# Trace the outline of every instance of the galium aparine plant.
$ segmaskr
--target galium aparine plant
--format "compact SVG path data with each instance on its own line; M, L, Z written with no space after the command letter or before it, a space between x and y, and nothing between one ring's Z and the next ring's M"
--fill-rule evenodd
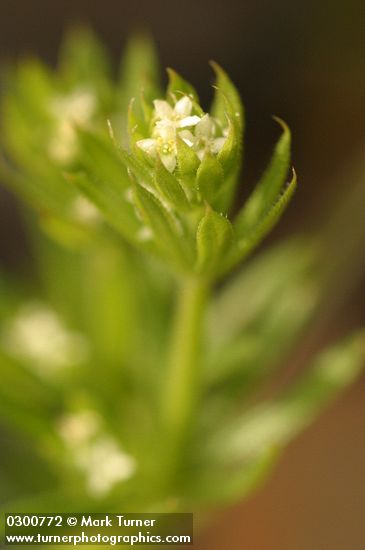
M2 102L1 171L2 181L23 201L35 262L32 286L26 277L1 276L3 300L0 337L2 388L2 417L30 440L39 465L34 474L35 485L23 497L27 510L45 507L81 509L122 510L189 511L244 498L268 472L282 448L319 413L323 406L356 377L364 357L364 334L360 332L320 354L301 379L281 394L252 405L255 392L284 361L316 309L321 292L313 270L313 250L300 240L289 241L248 258L279 220L296 189L296 173L290 169L291 134L286 123L276 118L281 134L265 171L245 203L231 215L240 180L245 114L238 91L225 71L214 62L214 100L208 113L202 107L194 87L169 68L167 91L161 91L157 56L149 40L137 36L128 44L118 82L113 81L108 56L90 31L70 33L63 46L57 71L52 71L36 60L24 60L8 70ZM19 510L11 490L3 506ZM48 471L42 492L36 489L40 472Z

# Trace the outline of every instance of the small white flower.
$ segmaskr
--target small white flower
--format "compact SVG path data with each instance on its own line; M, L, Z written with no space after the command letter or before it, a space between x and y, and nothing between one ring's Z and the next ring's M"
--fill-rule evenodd
M223 147L226 140L226 136L222 136L216 137L216 125L213 119L206 113L196 125L194 135L191 131L187 130L180 132L180 136L188 146L192 147L196 152L201 161L206 153L218 154Z
M78 196L74 201L71 207L71 214L75 221L87 224L92 226L98 224L102 219L100 212L86 197Z
M92 437L96 435L101 425L101 417L97 412L91 409L85 409L74 413L68 414L62 417L58 425L58 431L63 440L68 446L73 447L87 443Z
M75 149L77 145L74 125L86 125L95 114L96 106L96 99L94 94L91 90L85 89L76 89L70 94L56 97L51 103L49 107L50 114L56 120L56 131L49 144L49 153L54 160L61 162L68 162L72 160L75 154Z
M88 490L91 495L97 497L101 497L107 494L116 484L127 480L132 477L136 469L136 465L135 460L121 449L115 440L108 436L104 436L93 442L90 447L81 451L78 457L79 466L85 471Z
M183 96L173 107L167 102L163 100L154 100L154 106L155 110L154 117L154 127L151 138L144 139L137 142L137 146L142 149L145 153L154 158L159 155L163 164L169 172L174 172L176 165L176 155L177 157L176 142L177 132L181 129L194 126L201 120L199 116L191 114L194 105L188 96Z
M137 142L138 147L153 159L159 156L167 170L171 172L175 171L177 160L177 136L181 137L186 144L195 150L201 161L206 153L218 154L222 148L226 139L226 135L217 136L217 123L207 114L201 117L196 115L191 115L193 107L193 101L186 95L177 101L174 107L164 100L154 100L154 125L151 137Z
M2 344L8 353L27 362L33 369L43 376L50 376L68 367L79 363L86 359L88 354L88 347L84 338L79 334L69 331L54 312L42 304L30 303L22 307L16 315L7 323L1 335Z
M160 156L162 162L168 171L173 172L176 166L176 157L177 153L176 148L176 129L171 125L166 124L164 125L160 124L160 126L154 130L154 138L140 140L136 144L152 158L156 158L157 154Z
M137 234L137 239L141 242L145 242L150 241L153 237L153 233L150 227L144 226L142 227L141 227Z
M89 494L95 497L101 497L108 493L117 483L128 480L136 471L136 463L134 458L122 450L116 439L106 433L101 417L94 409L85 409L63 416L58 423L57 429L65 445L71 460L75 467L84 474Z
M196 125L200 121L200 117L196 115L191 115L193 104L191 99L187 96L183 96L180 100L177 101L174 107L171 107L168 102L161 100L155 100L154 102L156 123L156 128L162 127L168 125L177 128L183 128Z

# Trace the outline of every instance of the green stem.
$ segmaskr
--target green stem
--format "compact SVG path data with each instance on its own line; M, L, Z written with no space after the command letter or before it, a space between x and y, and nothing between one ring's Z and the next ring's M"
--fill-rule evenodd
M209 283L198 279L186 279L180 287L179 292L174 323L172 330L166 377L166 383L164 387L164 419L167 435L167 440L169 447L169 459L171 466L175 469L177 461L184 445L195 410L199 391L200 379L199 358L202 336L203 320L207 298L209 293Z

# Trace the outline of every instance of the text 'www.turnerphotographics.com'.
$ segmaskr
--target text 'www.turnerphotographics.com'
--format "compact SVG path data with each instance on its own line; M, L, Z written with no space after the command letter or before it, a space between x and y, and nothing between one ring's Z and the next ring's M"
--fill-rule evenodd
M84 545L164 545L193 545L193 515L189 513L162 514L140 513L100 514L78 513L72 514L68 513L20 514L14 513L5 515L5 545L71 545L75 546Z

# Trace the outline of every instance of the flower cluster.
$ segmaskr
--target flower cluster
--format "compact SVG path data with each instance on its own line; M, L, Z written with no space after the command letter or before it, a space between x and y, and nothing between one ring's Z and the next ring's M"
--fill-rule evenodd
M108 120L112 140L83 128L78 131L80 150L78 172L72 175L73 184L102 210L109 222L135 246L157 256L168 263L176 272L194 274L214 280L223 275L252 251L280 217L295 188L295 176L287 188L285 182L290 160L290 130L280 121L283 131L268 169L247 203L240 211L235 221L228 218L240 172L243 145L244 111L238 92L224 70L214 64L216 79L214 99L209 114L203 111L194 88L174 71L169 70L169 81L165 99L159 94L139 93L130 103L128 116L129 150L124 147L115 130L113 119Z
M168 263L174 272L193 274L215 279L225 274L253 250L279 218L295 188L295 177L287 188L286 181L290 160L290 131L282 122L283 132L268 168L249 200L234 219L229 217L239 179L243 152L244 110L239 93L225 71L214 62L215 81L213 102L208 111L202 108L196 90L174 70L168 68L168 86L164 96L160 86L157 67L145 46L137 46L125 66L134 67L142 62L144 77L136 80L127 73L118 85L112 84L105 56L90 36L86 41L72 40L65 50L65 61L61 63L58 76L34 63L21 69L12 82L13 93L7 98L3 119L7 162L0 164L14 187L39 211L42 225L49 235L64 245L79 248L90 242L105 229L104 221L112 225L130 244ZM94 59L100 59L100 66L94 66Z
M64 370L82 363L88 359L89 351L88 343L81 334L69 330L54 311L41 302L27 302L3 325L0 335L0 343L10 356L27 364L29 368L43 378L51 379Z
M84 409L77 412L66 414L58 422L57 430L64 444L70 460L85 477L88 493L94 497L102 497L111 491L116 484L127 480L134 475L136 468L135 460L121 448L119 442L114 437L107 433L102 417L93 409Z
M223 147L227 136L227 129L221 129L217 120L205 113L201 115L193 114L193 101L189 96L184 95L178 100L173 96L175 103L172 107L167 101L159 99L153 100L154 108L152 137L137 141L137 146L153 158L158 154L166 169L171 173L175 170L177 162L177 137L181 138L186 144L194 150L201 161L206 154L218 154Z

